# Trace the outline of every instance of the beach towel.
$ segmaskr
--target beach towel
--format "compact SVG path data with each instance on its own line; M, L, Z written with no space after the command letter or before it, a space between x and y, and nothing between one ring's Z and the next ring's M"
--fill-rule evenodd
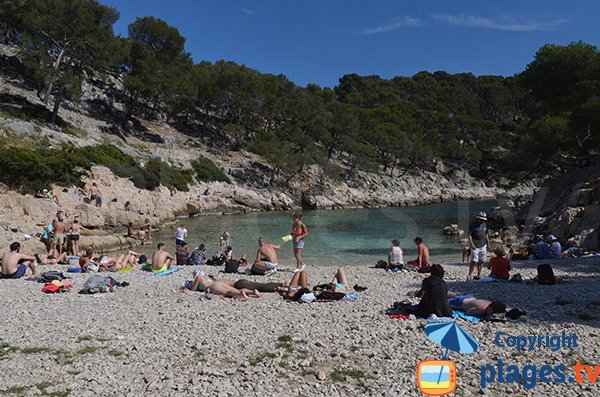
M341 299L344 301L355 301L357 300L359 296L358 292L354 291L356 292L349 293L351 294L347 294Z
M460 318L472 323L477 323L482 321L482 319L481 318L469 315L462 311L458 310L453 310L453 318L457 319Z
M149 274L155 276L164 276L172 274L180 270L179 268L172 268L164 271L158 272L148 272L145 274Z
M45 284L43 288L42 287L42 292L47 293L53 293L66 292L70 290L72 288L73 284L68 281L65 280L61 281L55 280L53 281Z
M68 267L67 272L72 273L85 273L85 270L79 267L75 267L73 268L69 268Z
M117 272L122 273L134 270L134 268L132 267L127 267L120 269L115 272Z
M402 314L388 314L388 317L392 319L400 319L407 320L410 318L406 315Z

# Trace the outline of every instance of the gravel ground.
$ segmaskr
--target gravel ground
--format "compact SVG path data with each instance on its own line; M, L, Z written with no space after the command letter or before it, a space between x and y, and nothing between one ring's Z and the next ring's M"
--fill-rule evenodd
M395 301L406 299L407 292L418 288L424 276L416 273L390 273L365 266L348 266L349 283L369 287L356 302L299 304L286 302L272 294L245 302L215 297L208 301L199 293L180 293L177 288L191 273L189 267L168 277L152 277L136 271L112 274L118 281L128 281L131 285L111 293L92 295L76 294L89 275L73 274L74 292L54 295L42 294L40 284L23 280L0 280L2 322L0 326L0 395L105 396L176 396L199 395L234 396L418 396L415 369L421 359L439 359L443 349L427 339L422 328L425 321L390 319L383 313ZM552 286L500 283L465 282L466 268L459 264L445 265L450 291L503 300L511 307L517 306L527 311L528 315L509 323L469 323L459 320L459 324L480 342L480 350L472 355L449 354L458 367L458 395L504 395L597 396L600 388L592 383L540 384L529 390L520 384L492 383L484 390L480 390L480 366L503 360L505 364L572 365L578 360L586 364L600 364L598 337L600 321L600 258L558 261L553 266L557 275L565 276L571 283ZM522 353L493 345L496 331L513 335L559 334L577 332L580 348L551 352L543 347ZM311 286L329 281L335 270L335 266L315 265L308 268ZM523 262L513 265L524 277L534 276L536 264ZM291 278L291 272L281 271L267 279L281 281ZM208 272L216 275L218 269L210 267ZM265 277L245 276L258 281ZM567 377L575 373L567 368Z

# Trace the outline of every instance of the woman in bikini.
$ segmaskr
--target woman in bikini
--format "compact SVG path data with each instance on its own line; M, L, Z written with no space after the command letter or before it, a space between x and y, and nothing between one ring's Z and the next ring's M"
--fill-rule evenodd
M332 280L330 284L332 292L341 292L347 294L353 293L354 289L349 286L346 275L344 269L340 267L337 271Z
M79 248L79 243L81 230L85 228L79 223L77 219L75 219L69 229L70 234L69 236L69 240L71 244L71 251L74 256L79 256L80 253Z
M297 263L297 267L296 271L300 272L304 270L304 266L303 261L301 255L304 248L304 239L308 234L308 230L305 224L302 223L302 215L295 212L292 215L293 221L291 233L292 237L293 251Z
M198 274L195 279L191 289L193 291L197 291L200 286L202 290L206 291L210 289L210 292L215 295L219 295L236 299L246 300L250 297L260 298L260 293L256 290L234 288L231 284L235 281L231 280L218 280L211 276L206 276Z

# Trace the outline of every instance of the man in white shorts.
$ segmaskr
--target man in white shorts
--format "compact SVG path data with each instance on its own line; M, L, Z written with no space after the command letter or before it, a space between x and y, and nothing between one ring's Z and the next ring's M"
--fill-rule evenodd
M259 247L257 251L255 263L251 266L251 273L258 275L268 275L276 271L278 264L278 260L276 250L280 250L280 246L266 242L262 237L258 239L258 243Z
M469 280L476 265L477 265L477 275L474 279L480 279L484 262L487 258L487 249L489 249L490 245L488 230L486 225L487 217L485 212L480 212L477 217L475 222L470 225L469 234L469 238L471 253L468 276Z

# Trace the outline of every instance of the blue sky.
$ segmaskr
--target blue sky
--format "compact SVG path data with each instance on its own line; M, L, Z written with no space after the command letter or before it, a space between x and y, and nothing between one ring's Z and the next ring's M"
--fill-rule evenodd
M191 53L195 61L226 59L267 73L282 74L301 86L311 83L333 87L344 74L375 75L388 79L398 75L411 76L420 71L444 70L451 73L471 72L477 75L491 74L508 76L522 71L543 44L565 44L579 40L596 45L600 44L600 0L515 0L477 1L444 0L428 1L376 0L369 1L347 0L255 0L99 0L104 4L117 8L122 16L115 26L116 33L127 36L127 25L140 16L155 16L178 28L186 40L186 50Z

